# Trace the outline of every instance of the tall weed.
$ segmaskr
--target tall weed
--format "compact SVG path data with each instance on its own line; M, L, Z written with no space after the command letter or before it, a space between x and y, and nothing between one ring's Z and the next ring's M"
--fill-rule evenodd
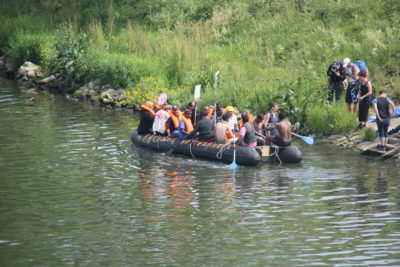
M356 127L358 122L356 116L349 112L348 111L346 105L341 103L335 103L331 105L316 105L309 108L307 112L307 120L306 124L307 128L310 132L328 134L348 132Z

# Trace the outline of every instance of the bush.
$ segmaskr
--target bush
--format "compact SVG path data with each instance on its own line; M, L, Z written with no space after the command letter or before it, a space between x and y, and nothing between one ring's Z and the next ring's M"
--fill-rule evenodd
M139 82L142 77L151 76L155 77L158 83L163 86L168 83L163 72L164 68L157 61L150 58L144 59L131 54L124 54L110 53L92 48L89 50L84 64L87 68L85 71L85 82L99 78L105 84L109 84L119 88L123 88L134 87Z
M362 129L360 132L361 139L364 141L372 141L377 137L377 133L376 132L373 128L369 127Z
M84 34L76 33L71 26L63 25L57 32L57 38L56 45L57 55L55 59L56 70L61 72L65 74L67 81L69 81L72 86L78 81L82 81L82 78L87 74L87 70L91 67L86 65L85 66L86 60L85 60L87 49L87 36Z
M308 109L307 113L307 117L306 124L307 128L310 132L321 133L329 135L330 134L347 132L355 128L358 122L356 116L348 111L346 105L341 103L336 103L331 105L326 104L322 105L317 105L312 107Z
M45 33L38 33L34 34L29 32L22 31L18 31L9 39L9 48L6 49L6 55L13 59L12 60L14 67L18 67L22 65L25 61L30 61L41 66L44 71L50 71L52 68L52 62L54 58L55 52L55 40L53 35Z

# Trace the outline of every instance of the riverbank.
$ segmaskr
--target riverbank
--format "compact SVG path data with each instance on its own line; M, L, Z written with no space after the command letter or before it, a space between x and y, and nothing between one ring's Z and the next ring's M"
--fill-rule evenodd
M97 104L107 108L111 108L119 111L128 112L134 112L138 110L138 107L134 105L129 105L129 98L135 96L122 89L115 90L109 85L104 85L98 80L93 81L83 85L75 84L75 88L70 88L68 83L63 75L56 73L44 78L41 67L30 62L25 62L18 70L14 70L6 57L0 57L0 72L2 72L2 76L15 79L21 82L26 88L25 93L33 93L37 90L42 90L54 93L63 93L67 99L73 99L77 101L84 101L91 104ZM368 122L367 127L363 130L331 135L319 138L319 142L324 143L338 147L343 147L366 154L375 154L375 156L386 159L392 157L400 160L400 137L397 133L389 137L388 143L392 148L391 152L384 153L377 151L376 147L380 143L376 133L377 127L375 122ZM391 120L389 130L400 125L400 118L395 118Z
M388 142L388 146L391 146L391 151L385 152L381 152L376 149L379 143L379 138L376 133L377 129L376 122L367 122L367 128L363 131L368 131L373 133L375 137L370 138L373 140L365 140L365 138L362 131L355 131L343 134L337 134L328 136L330 137L323 138L319 141L338 147L343 147L354 150L360 152L360 154L372 156L378 159L382 159L383 160L392 157L397 160L400 160L400 132L394 134L389 136ZM400 125L400 117L398 118L392 118L390 122L389 130L390 130Z

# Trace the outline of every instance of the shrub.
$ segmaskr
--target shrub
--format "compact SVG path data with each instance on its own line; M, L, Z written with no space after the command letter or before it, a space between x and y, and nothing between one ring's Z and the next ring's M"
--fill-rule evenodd
M372 141L377 137L377 133L376 132L373 128L369 127L362 129L360 132L361 139L364 141Z
M44 71L50 71L52 68L52 60L54 59L55 51L55 40L53 35L44 33L33 33L22 31L18 31L9 39L9 47L6 51L6 55L10 57L15 67L20 67L25 61L30 61L41 66Z
M346 105L340 103L338 104L337 103L330 105L326 104L322 105L316 105L309 108L307 112L307 116L306 125L309 131L317 133L330 134L347 132L353 129L357 126L357 120L356 116L348 111Z
M78 81L80 81L85 75L90 66L85 66L86 62L85 58L87 50L87 35L75 32L71 26L67 26L63 25L57 32L57 38L56 45L57 55L55 59L56 70L62 72L66 75L66 79L73 85Z

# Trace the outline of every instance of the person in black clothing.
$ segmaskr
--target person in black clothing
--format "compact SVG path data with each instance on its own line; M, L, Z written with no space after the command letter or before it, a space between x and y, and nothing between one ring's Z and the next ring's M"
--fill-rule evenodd
M167 136L169 136L173 138L178 138L179 136L179 131L178 131L180 119L181 119L180 111L180 107L178 106L173 106L171 110L170 117L167 119L166 124L166 128Z
M341 95L342 89L342 84L343 82L346 78L346 73L345 69L342 64L343 63L337 62L333 62L329 67L327 71L327 76L329 76L329 84L328 101L331 103L333 100L333 95L335 92L335 98L336 102L340 102Z
M365 127L368 119L369 107L371 106L372 98L372 86L371 82L367 79L367 73L364 71L360 71L358 75L359 75L359 86L360 86L358 98L359 100L359 125L357 129L361 129Z
M390 106L392 106L393 110L395 109L395 105L394 104L388 96L387 98L387 91L385 90L380 90L379 94L379 98L373 100L373 105L376 115L377 119L376 119L379 135L380 140L380 144L378 147L379 150L383 151L387 150L386 143L387 145L388 135L388 128L390 124L390 119L393 115L390 111Z
M153 103L149 101L142 105L141 104L141 109L140 120L139 125L137 129L138 134L142 135L151 134L153 133L152 128L154 120L155 113L153 109Z
M201 113L201 118L197 123L195 129L184 139L193 139L197 133L197 139L200 141L206 142L210 142L214 141L215 137L214 132L215 127L214 123L211 119L207 117L208 113L208 109L203 109Z
M197 104L196 102L189 102L187 107L191 112L191 120L193 125L195 126L198 119L198 112L196 108Z

